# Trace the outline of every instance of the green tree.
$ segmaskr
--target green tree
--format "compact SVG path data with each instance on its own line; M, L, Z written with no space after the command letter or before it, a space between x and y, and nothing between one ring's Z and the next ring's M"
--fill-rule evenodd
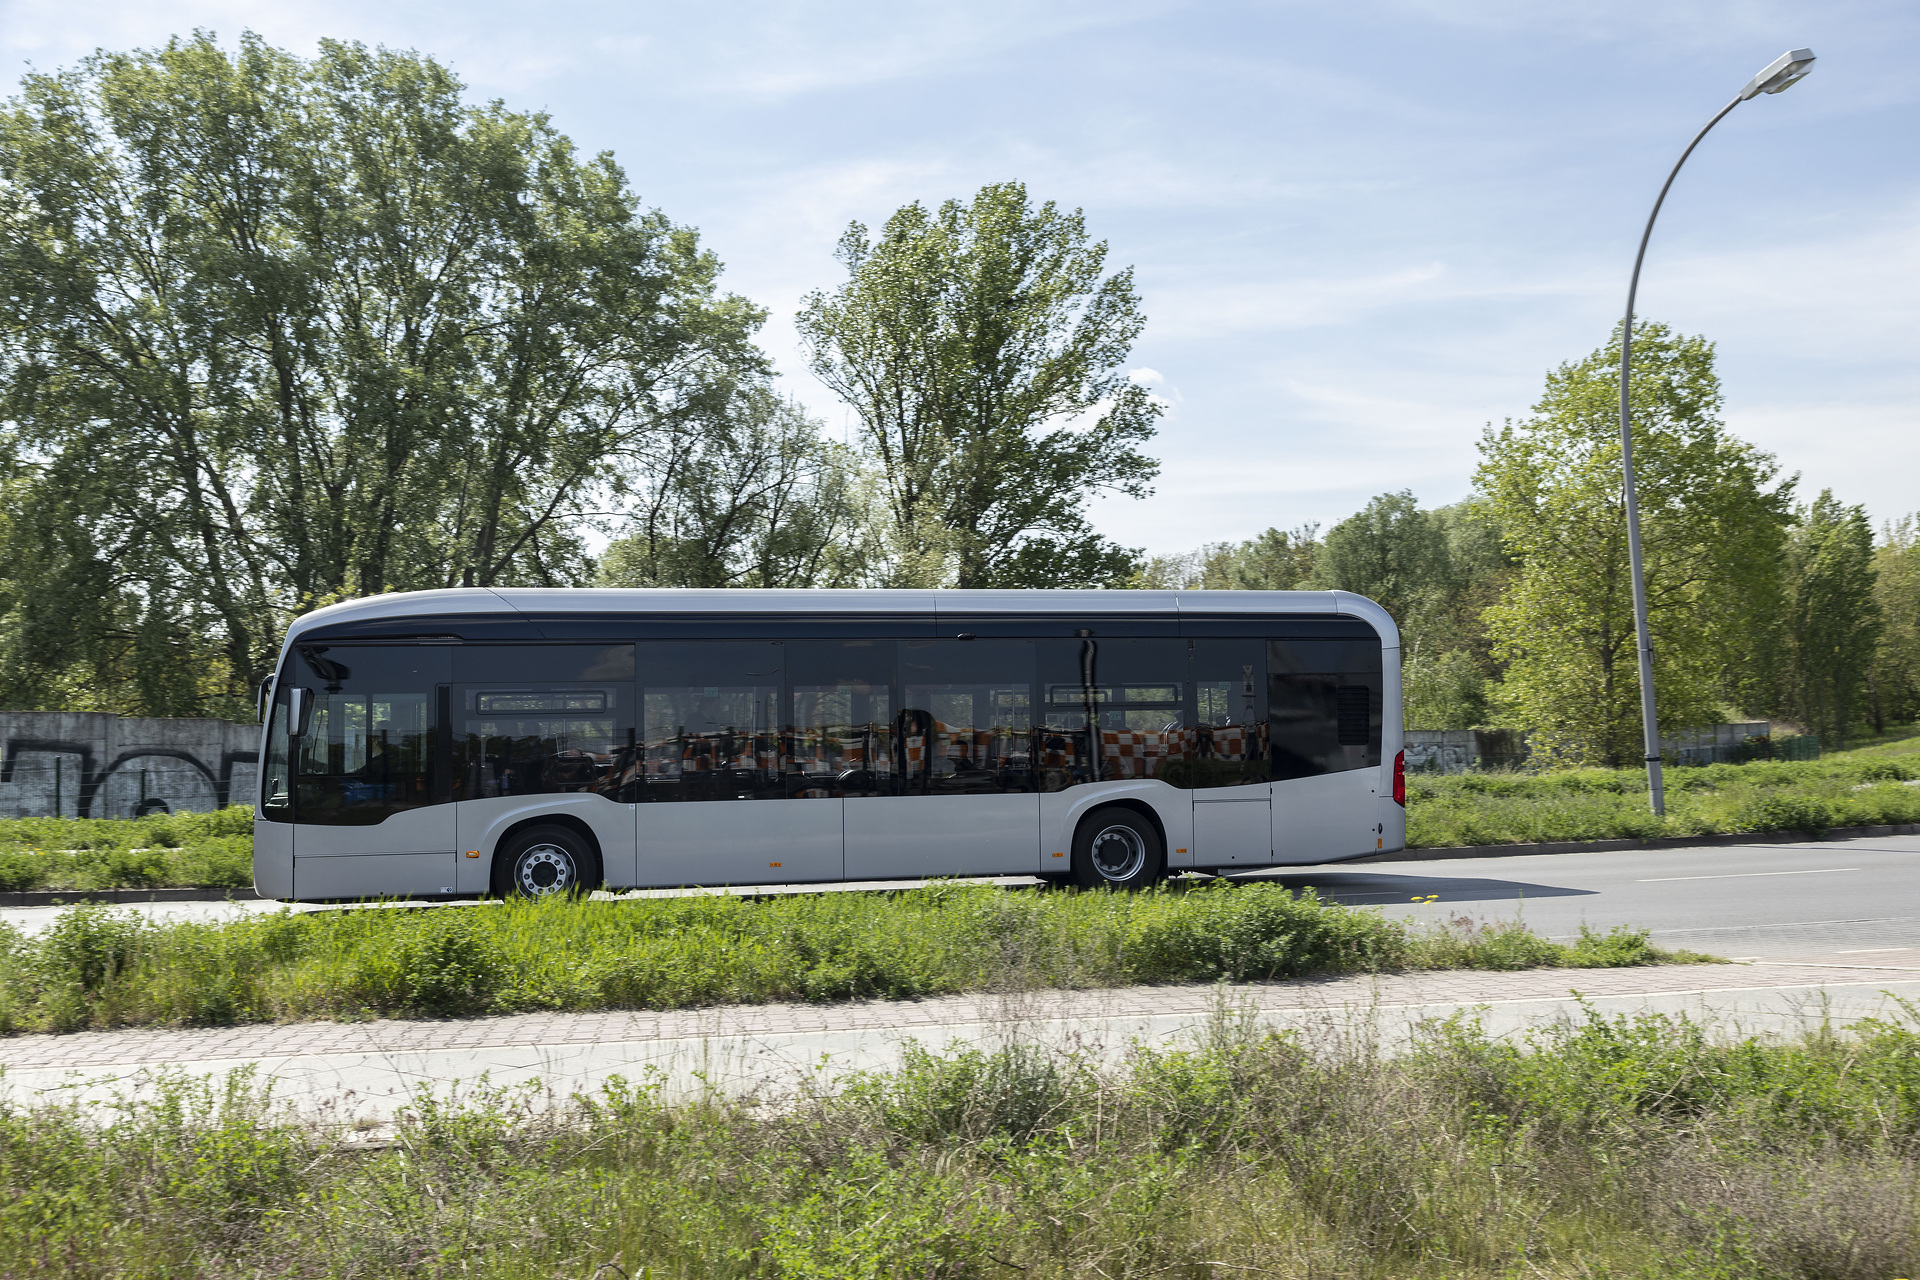
M70 72L29 75L0 118L0 411L17 507L8 529L0 698L18 707L95 689L93 705L173 714L241 711L289 614L343 596L434 586L573 583L592 572L580 530L611 502L652 483L663 441L689 438L682 424L723 413L765 364L750 340L762 313L715 288L719 265L690 231L641 206L610 156L584 158L540 115L463 104L458 80L428 58L329 41L307 62L246 36L231 54L201 33L152 52L95 55Z
M1314 558L1311 585L1319 589L1337 589L1355 592L1375 600L1403 623L1426 597L1441 588L1450 568L1446 527L1429 512L1422 511L1410 490L1376 496L1361 511L1329 529Z
M1812 504L1799 510L1787 541L1785 606L1782 631L1790 712L1833 749L1841 749L1849 732L1867 712L1868 684L1881 630L1881 613L1875 590L1874 538L1863 507L1843 507L1827 489Z
M1134 573L1139 555L1093 533L1084 511L1089 496L1106 489L1141 497L1157 468L1137 447L1152 437L1161 406L1121 368L1144 323L1129 268L1103 277L1107 246L1089 241L1081 212L1031 204L1021 183L984 186L969 203L951 199L932 212L916 201L892 214L876 239L854 222L838 243L849 278L835 292L810 294L797 322L816 374L857 412L881 478L890 528L893 581L976 587L1121 585Z
M1916 519L1910 515L1886 526L1881 543L1875 548L1875 590L1882 628L1869 675L1870 706L1875 732L1884 732L1889 724L1920 720L1920 537Z
M747 587L862 586L879 554L871 545L868 481L851 449L822 438L817 425L800 407L755 384L725 413L686 421L680 431L660 442L656 464L646 469L647 484L631 496L630 532L611 543L599 561L598 581L607 586Z
M1639 698L1617 418L1618 330L1607 347L1551 372L1533 417L1485 432L1477 483L1517 568L1500 601L1485 613L1496 656L1506 664L1502 700L1521 726L1532 730L1535 749L1562 760L1624 765L1639 759ZM1779 482L1773 458L1728 434L1718 416L1722 401L1710 342L1641 321L1633 376L1634 448L1657 688L1663 730L1716 720L1722 702L1747 696L1744 680L1775 610L1792 481Z

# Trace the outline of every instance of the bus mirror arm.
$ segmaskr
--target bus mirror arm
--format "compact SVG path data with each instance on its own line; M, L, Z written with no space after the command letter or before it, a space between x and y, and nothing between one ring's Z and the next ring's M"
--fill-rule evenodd
M261 723L265 723L270 709L270 705L275 683L275 677L270 675L260 682L256 695L256 709L257 717Z

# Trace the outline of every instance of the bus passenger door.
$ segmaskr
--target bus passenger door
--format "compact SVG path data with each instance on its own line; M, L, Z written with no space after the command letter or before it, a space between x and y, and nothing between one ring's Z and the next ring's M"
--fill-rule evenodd
M1040 795L1030 753L1035 659L1032 640L990 639L897 641L899 708L884 717L876 704L867 710L873 747L861 746L861 757L872 765L873 778L846 788L846 877L851 880L1035 872L1039 862Z
M284 680L303 689L300 724L293 726L293 896L302 900L451 895L455 887L454 808L447 800L446 763L441 749L442 689L450 680L450 648L431 645L347 645L297 644Z
M767 641L662 641L643 641L638 645L641 717L636 804L637 885L736 886L839 880L843 869L841 801L833 778L803 767L825 747L785 714L782 681L789 646Z

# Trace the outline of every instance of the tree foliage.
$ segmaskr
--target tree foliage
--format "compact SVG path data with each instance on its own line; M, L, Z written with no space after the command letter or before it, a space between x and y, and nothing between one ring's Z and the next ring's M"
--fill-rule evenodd
M1561 759L1621 765L1639 758L1639 697L1617 414L1618 331L1609 346L1551 372L1533 417L1485 433L1477 480L1518 572L1486 618L1496 654L1507 665L1503 693L1509 712L1534 734L1533 747ZM1743 695L1756 641L1777 609L1779 573L1792 481L1780 482L1773 459L1727 433L1718 416L1721 399L1711 343L1642 321L1632 381L1634 445L1656 682L1663 730L1716 722L1721 702Z
M1827 748L1839 749L1867 712L1868 681L1881 629L1880 610L1875 594L1874 538L1863 507L1844 507L1825 489L1814 502L1798 511L1787 541L1782 641L1785 670L1785 702L1793 717L1821 736Z
M915 202L895 211L876 238L856 222L842 236L837 253L849 276L836 291L811 293L797 321L817 375L857 412L884 487L894 582L976 587L1121 585L1134 572L1138 555L1093 533L1084 510L1088 498L1103 489L1141 496L1157 468L1137 447L1152 437L1160 405L1120 367L1144 323L1129 268L1104 276L1106 244L1089 240L1081 213L1032 203L1019 182L984 186L971 201L949 200L933 211Z
M1880 638L1868 676L1871 715L1876 732L1883 731L1889 724L1920 720L1920 528L1912 515L1890 523L1874 553L1876 603L1882 627Z
M690 231L641 206L609 155L585 158L540 115L463 104L458 80L429 58L329 41L307 62L247 37L229 54L204 33L151 52L95 55L70 72L29 75L0 118L0 400L9 491L0 692L10 705L100 705L165 714L236 710L269 661L287 615L339 597L432 586L576 583L590 571L581 524L627 491L683 492L663 479L753 405L765 370L751 339L762 313L716 288L719 264ZM771 547L754 555L769 563L795 553Z

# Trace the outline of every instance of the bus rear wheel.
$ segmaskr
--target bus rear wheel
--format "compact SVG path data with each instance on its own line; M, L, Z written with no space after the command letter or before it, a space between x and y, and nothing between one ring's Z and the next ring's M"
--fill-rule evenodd
M497 897L531 900L582 896L597 886L600 876L596 857L577 832L562 826L537 826L516 833L501 845L495 860L493 888Z
M1074 881L1083 888L1141 889L1154 884L1164 871L1164 848L1155 827L1140 813L1120 806L1095 810L1082 821L1076 833L1072 860Z

